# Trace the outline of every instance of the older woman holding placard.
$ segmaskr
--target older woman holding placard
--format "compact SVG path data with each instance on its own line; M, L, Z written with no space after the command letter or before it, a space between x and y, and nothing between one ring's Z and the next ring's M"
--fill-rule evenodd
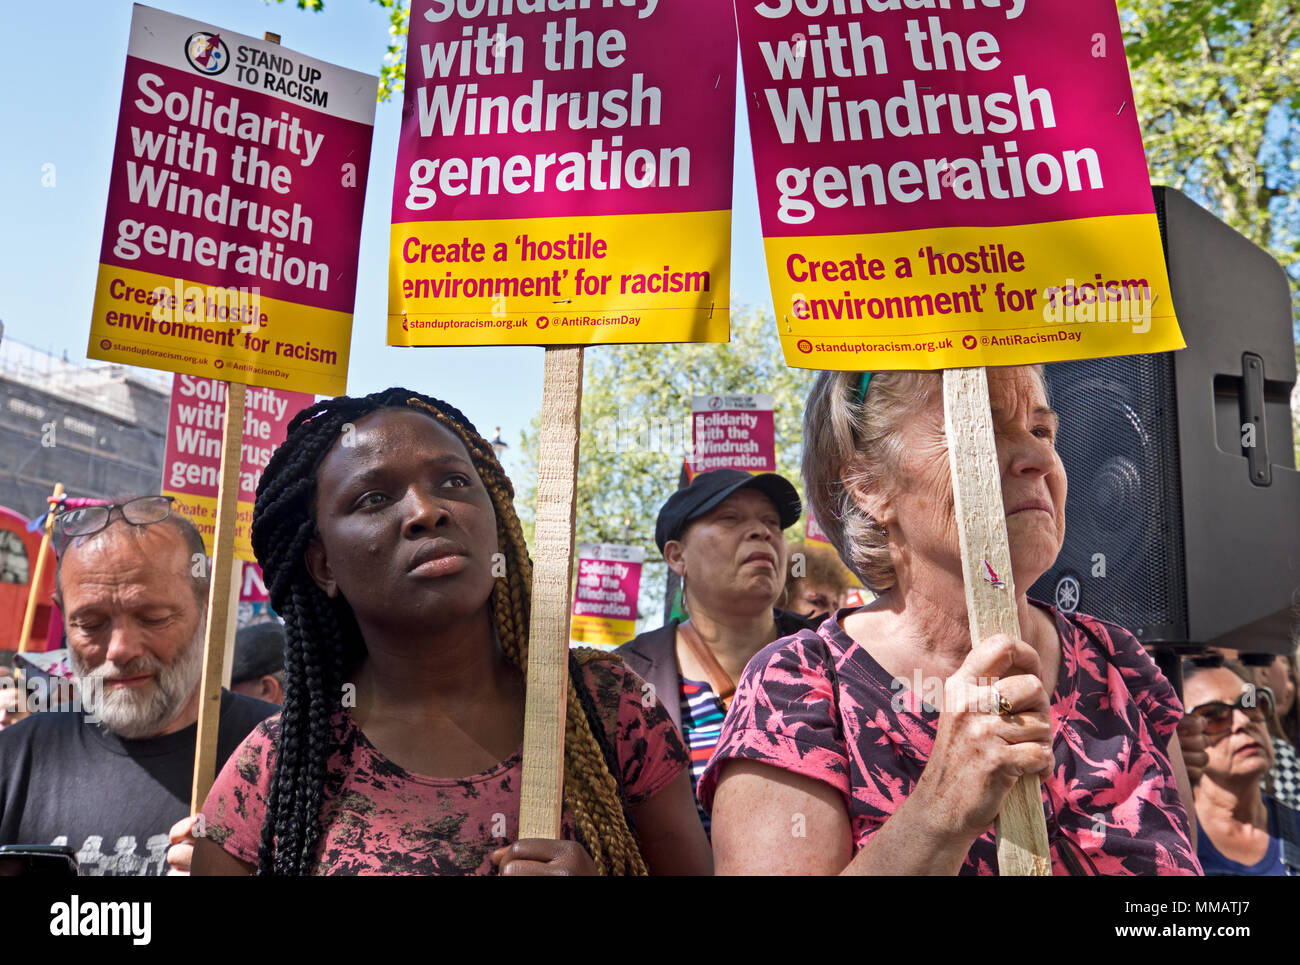
M1190 793L1175 731L1183 709L1174 691L1131 633L1092 617L1063 613L1027 598L1024 591L1053 564L1064 539L1065 472L1054 446L1058 418L1048 405L1042 369L989 369L989 386L1012 572L981 566L984 578L1015 596L1023 640L998 635L971 646L947 448L940 372L820 373L806 403L803 473L815 515L843 558L879 597L867 607L833 613L819 628L779 640L753 657L739 686L717 749L700 783L700 799L712 809L715 858L718 873L991 874L997 869L993 822L1018 778L1039 773L1055 874L1198 874Z

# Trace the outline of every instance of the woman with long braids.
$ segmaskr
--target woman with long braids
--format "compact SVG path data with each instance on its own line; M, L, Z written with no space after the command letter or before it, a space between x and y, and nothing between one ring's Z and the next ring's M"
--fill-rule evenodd
M251 539L274 607L286 621L286 693L282 713L255 730L229 760L204 804L205 834L194 847L194 874L467 874L623 874L712 872L711 855L693 803L685 751L665 710L632 672L598 651L575 651L571 657L564 755L564 840L517 839L531 566L513 504L513 489L490 446L456 408L396 387L361 398L342 397L315 404L297 415L258 485Z

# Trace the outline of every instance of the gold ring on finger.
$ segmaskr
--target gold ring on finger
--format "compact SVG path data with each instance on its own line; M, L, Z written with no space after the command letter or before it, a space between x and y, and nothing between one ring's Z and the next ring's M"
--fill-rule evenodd
M995 687L992 688L994 697L994 713L1000 717L1004 717L1010 714L1012 709L1012 702Z

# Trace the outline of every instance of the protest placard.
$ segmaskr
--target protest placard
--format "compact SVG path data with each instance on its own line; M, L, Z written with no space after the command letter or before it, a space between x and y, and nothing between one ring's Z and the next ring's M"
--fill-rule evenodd
M260 566L256 562L246 561L242 563L242 580L238 600L238 624L242 627L257 619L271 613L269 595Z
M805 538L807 541L830 545L830 541L825 532L817 522L814 516L811 504L805 505L805 519L806 523L805 532Z
M162 492L175 498L174 508L190 517L203 536L208 554L212 554L227 383L180 373L174 378L169 409ZM264 388L246 390L243 419L234 550L238 560L254 561L250 537L257 483L275 448L285 440L290 420L302 409L314 404L315 395Z
M378 79L332 65L270 43L136 4L132 20L89 343L88 357L262 386L335 395L345 391L361 223Z
M577 580L570 631L572 642L596 647L616 647L635 636L641 571L645 549L636 546L601 543L580 543L578 549Z
M882 370L1008 365L1169 350L1184 346L1175 318L1114 0L1085 0L1067 5L1019 0L764 0L737 5L761 218L780 338L788 365L817 369Z
M727 0L621 0L596 6L585 2L458 3L453 0L414 0L411 6L402 130L392 208L388 340L393 345L539 344L546 345L519 832L522 837L557 837L561 831L574 513L584 345L621 342L722 341L728 337L730 211L735 94L734 14Z
M957 527L972 644L1001 632L1020 637L984 365L1012 365L1181 349L1119 25L1113 0L1086 0L1070 5L1010 0L750 0L737 8L761 216L779 335L788 365L857 371L943 368L945 419ZM1012 788L997 821L1001 873L1051 874L1039 780L1028 774Z
M694 396L692 400L692 454L687 463L689 477L713 470L727 468L753 473L776 472L774 410L774 397L770 394L716 394L708 396Z
M726 341L728 333L729 265L735 82L734 19L731 4L717 0L628 0L615 4L504 4L458 4L448 0L416 0L411 11L402 127L392 208L388 340L393 345L582 344L621 342Z

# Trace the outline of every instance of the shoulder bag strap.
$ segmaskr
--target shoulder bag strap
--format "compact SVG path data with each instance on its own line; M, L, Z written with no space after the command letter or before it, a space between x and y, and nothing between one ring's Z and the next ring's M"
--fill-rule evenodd
M691 623L687 621L678 625L677 629L681 634L684 641L704 669L708 682L728 711L735 692L735 683L721 666L712 652Z

